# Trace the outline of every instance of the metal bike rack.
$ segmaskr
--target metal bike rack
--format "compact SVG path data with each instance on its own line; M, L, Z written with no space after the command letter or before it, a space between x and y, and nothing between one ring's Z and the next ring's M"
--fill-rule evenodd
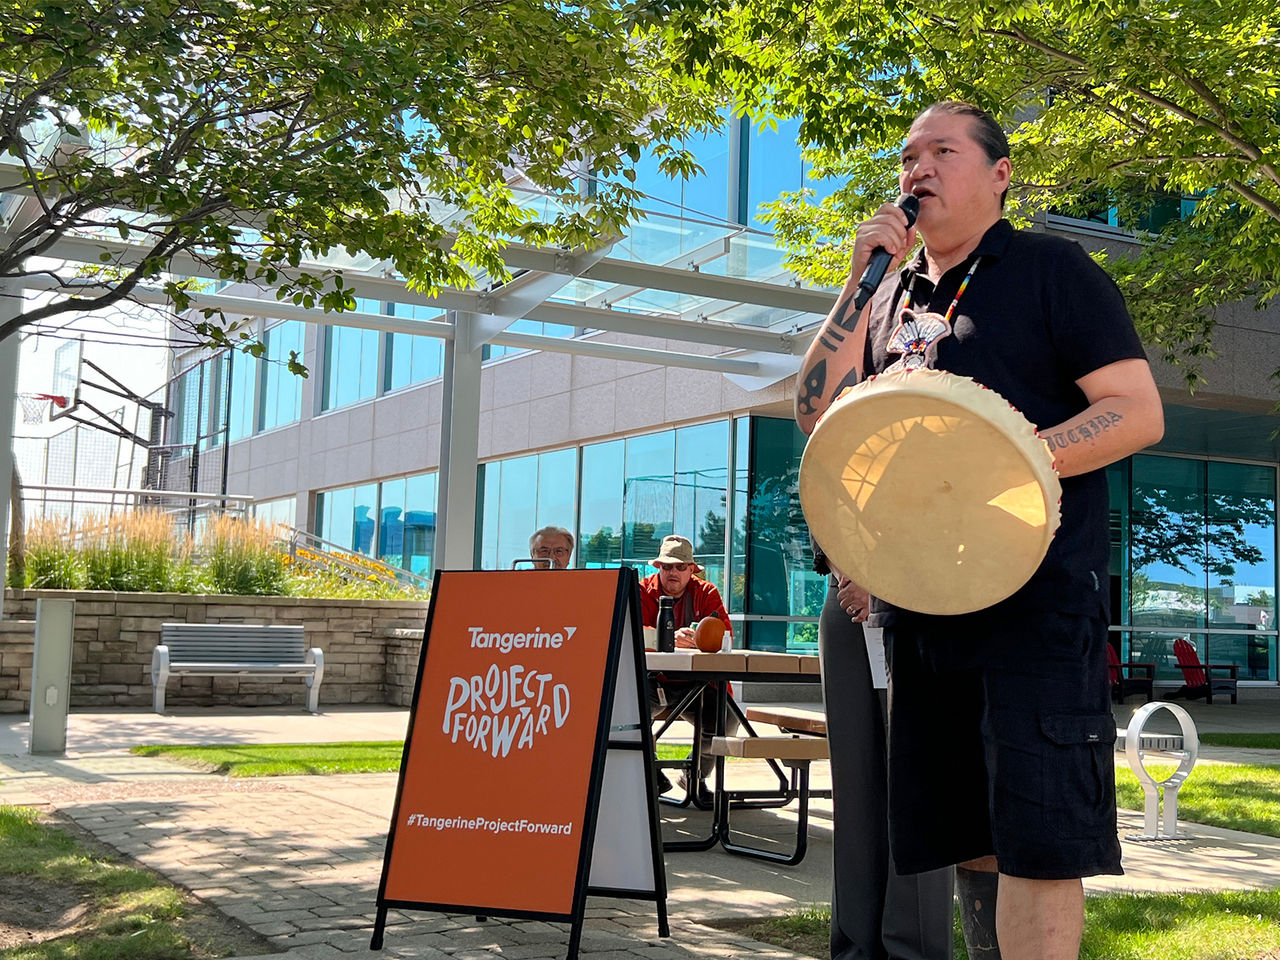
M1144 833L1128 835L1127 839L1138 841L1157 841L1177 839L1177 792L1195 766L1198 754L1198 736L1193 720L1183 708L1167 702L1155 701L1139 707L1134 713L1124 733L1126 758L1145 793ZM1151 717L1161 709L1170 711L1180 724L1181 735L1159 734L1144 734L1144 728ZM1160 781L1155 780L1147 770L1144 761L1148 754L1179 761L1178 768L1168 777ZM1161 789L1164 794L1163 825L1159 814Z

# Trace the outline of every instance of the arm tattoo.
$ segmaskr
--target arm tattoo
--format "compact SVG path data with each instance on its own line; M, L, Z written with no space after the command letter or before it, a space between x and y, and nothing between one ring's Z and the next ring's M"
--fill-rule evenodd
M846 337L833 328L826 328L819 337L819 342L823 347L831 352L835 352L839 349L839 345L845 341Z
M852 310L853 304L853 298L851 297L842 303L832 315L830 319L833 325L847 331L852 332L856 327L861 310Z
M804 376L800 395L797 405L800 414L808 416L816 412L816 404L821 398L825 388L826 380L826 360L822 359L810 368Z
M1051 451L1065 448L1070 445L1093 440L1109 430L1123 419L1122 415L1111 410L1097 416L1092 417L1072 428L1047 434L1043 438Z

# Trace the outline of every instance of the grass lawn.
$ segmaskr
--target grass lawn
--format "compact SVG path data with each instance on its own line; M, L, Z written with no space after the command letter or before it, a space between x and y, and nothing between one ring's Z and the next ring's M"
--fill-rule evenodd
M1272 960L1280 956L1280 891L1188 894L1101 895L1088 897L1080 960ZM824 959L829 956L830 909L825 907L811 907L783 917L725 923L727 927L759 940ZM957 912L954 930L955 960L968 960Z
M1280 750L1280 733L1199 733L1199 739L1201 743L1207 745L1231 747L1261 749L1273 749Z
M369 742L306 744L199 745L150 745L131 748L132 753L144 756L158 756L206 771L241 777L352 773L398 772L403 750L403 741ZM657 751L659 759L668 760L684 759L690 751L687 745L658 744Z
M150 745L131 748L132 753L144 756L158 756L200 769L236 777L355 773L394 772L399 771L403 750L403 741L313 744Z
M1183 820L1280 838L1280 766L1206 763L1198 763L1178 792L1178 816ZM1137 779L1127 767L1116 765L1117 802L1122 808L1141 810L1146 799ZM1166 777L1175 769L1175 765L1153 763L1148 768L1153 777Z
M152 872L123 865L92 840L82 841L67 830L42 821L38 812L29 808L0 806L0 958L7 960L194 960L215 956L260 954L274 949L268 943L197 902L187 900L182 893Z

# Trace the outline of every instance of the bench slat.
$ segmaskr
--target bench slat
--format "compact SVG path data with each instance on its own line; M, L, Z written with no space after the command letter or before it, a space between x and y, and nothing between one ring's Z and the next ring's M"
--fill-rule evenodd
M828 742L824 738L802 737L719 737L713 738L710 749L711 755L717 755L763 759L790 760L816 760L829 758Z
M766 723L776 726L783 730L823 737L827 735L826 719L823 710L785 707L772 708L764 707L750 707L745 712L746 718L750 721Z

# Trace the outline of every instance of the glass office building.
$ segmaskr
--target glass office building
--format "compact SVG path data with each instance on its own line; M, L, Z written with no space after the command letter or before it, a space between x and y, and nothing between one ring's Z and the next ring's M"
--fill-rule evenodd
M546 524L568 527L577 537L576 567L633 564L646 573L663 535L684 534L733 613L736 644L762 649L813 649L826 582L815 574L795 486L804 439L789 417L794 376L755 388L736 385L719 372L489 344L482 372L473 564L501 570L527 555L529 535ZM443 350L440 338L290 321L264 324L265 358L205 358L185 365L173 388L183 442L230 443L227 485L334 544L428 575L436 565ZM1157 663L1161 681L1177 681L1171 642L1188 637L1206 662L1238 664L1243 681L1277 683L1277 491L1280 448L1268 357L1280 356L1280 338L1263 316L1223 310L1216 341L1222 356L1207 363L1208 391L1191 396L1177 370L1153 363L1166 402L1167 436L1156 448L1110 467L1112 623L1122 657ZM672 182L642 162L637 185L648 194L650 214L610 255L709 274L788 284L782 255L754 214L781 191L810 186L820 194L835 184L809 182L791 124L763 132L736 120L691 145L706 172L687 182ZM676 292L575 278L550 298L553 303L634 310L691 321L728 320L762 331L787 332L819 322L766 304L709 302ZM508 329L589 343L647 343L641 338L529 316ZM1064 233L1090 249L1132 240L1104 219L1049 217L1039 228ZM361 312L430 321L439 309L367 299ZM305 381L291 375L283 363L296 351L311 372ZM673 342L661 346L697 352L700 346Z

